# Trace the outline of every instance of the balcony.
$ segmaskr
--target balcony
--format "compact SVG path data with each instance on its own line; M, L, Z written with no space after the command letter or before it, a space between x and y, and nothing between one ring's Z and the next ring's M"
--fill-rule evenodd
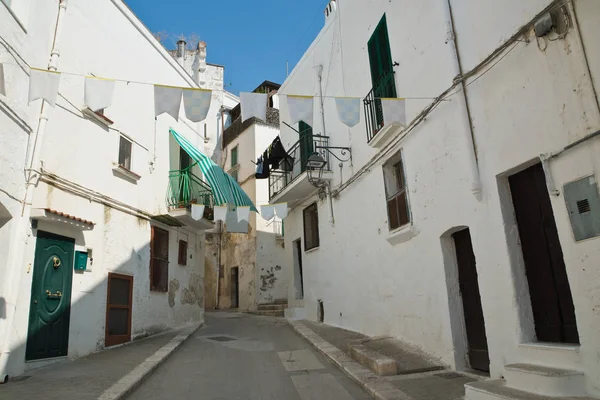
M211 187L191 172L193 165L185 169L169 171L169 184L166 201L169 212L169 216L175 219L184 225L203 230L213 228L214 211L212 200ZM203 219L197 220L192 217L191 209L193 204L199 204L205 206Z
M271 204L283 202L288 202L289 206L293 207L297 204L304 198L309 196L317 191L317 188L309 182L308 177L306 164L310 155L314 152L318 152L327 162L323 172L322 180L328 180L332 179L332 175L329 154L323 147L329 147L329 137L318 135L305 135L288 149L287 152L294 160L292 171L272 170L269 179L269 196Z
M377 148L383 146L387 140L399 133L405 128L401 125L396 123L390 124L385 123L383 115L382 98L396 98L396 93L395 80L393 70L384 75L363 100L364 106L367 137L367 141L370 146Z

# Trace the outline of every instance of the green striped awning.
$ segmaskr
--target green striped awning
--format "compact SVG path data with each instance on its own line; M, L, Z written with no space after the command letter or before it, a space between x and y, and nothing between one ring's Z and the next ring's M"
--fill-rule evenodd
M219 206L227 204L243 207L250 207L252 211L258 212L252 201L239 185L235 179L228 174L208 157L197 149L184 137L172 129L169 131L173 135L177 142L192 159L197 162L207 182L210 186L212 191L214 204Z

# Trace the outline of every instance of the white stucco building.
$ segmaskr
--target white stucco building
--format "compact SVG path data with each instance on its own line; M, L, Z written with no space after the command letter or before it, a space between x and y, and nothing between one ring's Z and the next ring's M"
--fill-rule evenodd
M467 399L499 398L510 388L521 390L514 399L532 392L542 396L600 396L600 306L600 238L600 204L596 182L600 173L600 112L597 89L600 76L600 51L596 43L600 6L595 0L467 1L445 0L331 1L325 12L325 26L281 87L281 140L296 161L293 173L271 173L271 203L288 202L293 209L285 220L290 317L304 317L375 336L395 336L417 346L458 370L477 369L490 372L491 381L467 385ZM313 127L300 123L290 130L286 95L315 96ZM361 122L350 129L339 121L332 96L361 97ZM406 98L407 127L384 123L379 98ZM305 163L315 149L328 161L318 189L308 181ZM350 147L352 160L341 163L321 147ZM320 89L324 97L324 119L320 108ZM339 158L340 150L330 149Z
M205 291L207 295L205 303L207 309L219 308L224 309L235 308L246 311L253 311L263 309L270 311L285 307L273 305L287 302L287 281L284 274L285 254L282 222L276 216L267 222L257 213L251 213L247 233L232 232L228 224L220 225L207 235L207 252L205 268ZM254 117L242 122L240 105L231 110L232 124L225 129L223 137L223 148L222 167L235 178L257 207L269 204L269 179L256 179L256 161L279 134L279 100L276 93L280 85L265 80L256 90L269 94L266 122Z
M0 94L0 256L3 262L0 268L0 380L66 357L76 357L177 326L203 321L205 230L214 228L211 215L211 188L202 181L199 169L168 131L173 128L199 150L211 156L222 131L222 106L234 107L237 99L223 92L222 75L208 79L205 87L214 87L217 96L206 120L196 124L186 119L182 106L178 121L165 113L155 118L153 84L198 88L200 83L166 51L121 0L35 2L28 0L0 1L0 54L6 80L6 94ZM28 104L29 67L61 72L59 94L54 108L40 99ZM84 83L86 75L117 79L111 106L95 113L84 107ZM190 203L206 203L205 219L190 218Z

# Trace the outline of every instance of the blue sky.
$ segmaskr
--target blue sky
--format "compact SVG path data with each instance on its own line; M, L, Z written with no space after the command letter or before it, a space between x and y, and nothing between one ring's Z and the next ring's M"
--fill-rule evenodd
M230 0L226 1L190 0L124 0L128 5L152 32L165 32L169 34L169 38L163 42L167 48L175 48L174 44L180 35L188 36L194 34L207 43L207 62L225 66L225 78L226 90L236 94L242 91L251 91L265 79L282 84L286 76L286 61L289 61L290 72L318 33L324 24L324 10L329 0Z

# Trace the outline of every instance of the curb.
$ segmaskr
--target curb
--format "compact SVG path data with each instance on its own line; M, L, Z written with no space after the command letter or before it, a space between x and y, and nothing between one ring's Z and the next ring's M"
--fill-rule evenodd
M335 364L373 396L376 400L414 400L409 396L398 389L388 381L379 377L366 368L357 363L342 351L330 343L326 341L306 326L300 321L296 321L288 320L289 325L300 335Z
M98 397L98 400L123 400L137 388L138 388L145 379L150 376L157 367L166 361L171 354L193 333L203 325L203 323L199 323L183 329L180 333L152 355L105 391L102 395Z

